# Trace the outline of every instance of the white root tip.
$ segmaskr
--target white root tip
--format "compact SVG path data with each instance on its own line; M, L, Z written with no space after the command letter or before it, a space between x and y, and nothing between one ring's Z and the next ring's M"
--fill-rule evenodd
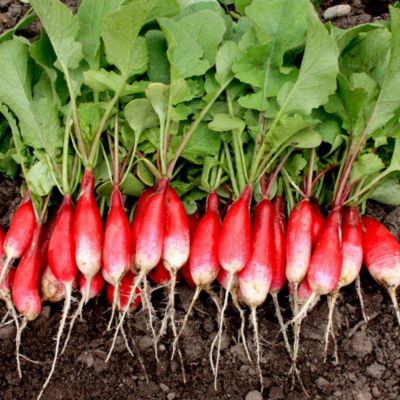
M275 309L275 311L280 327L280 331L282 334L284 341L286 349L291 359L293 357L293 353L289 341L287 334L287 328L284 322L277 294L273 292L272 296Z

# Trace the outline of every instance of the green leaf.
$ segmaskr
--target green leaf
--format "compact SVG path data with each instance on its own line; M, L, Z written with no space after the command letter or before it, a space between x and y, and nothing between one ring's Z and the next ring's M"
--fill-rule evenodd
M124 115L130 127L134 130L137 137L146 129L158 126L158 119L156 114L151 103L148 99L135 99L128 103L125 107L124 111Z
M113 71L107 71L103 69L98 70L88 70L83 73L84 77L84 81L87 86L96 91L105 91L109 89L115 92L119 88L123 82L122 77Z
M51 98L35 99L33 103L30 88L30 76L28 70L28 54L27 47L19 41L8 41L0 44L0 101L8 106L18 118L20 126L21 134L25 143L37 149L45 149L51 156L55 154L57 148L62 146L62 139L60 132L56 104Z
M315 108L327 103L329 95L335 91L336 87L336 76L338 72L338 50L336 44L320 21L311 4L308 2L308 24L306 45L302 62L298 78L294 84L288 82L283 86L278 95L278 101L281 107L281 113L289 113L296 112L308 115Z
M221 46L218 51L216 58L216 72L215 77L220 86L223 86L233 78L232 66L238 54L239 50L237 44L231 41L225 41Z
M172 80L179 78L185 78L202 75L215 64L218 46L221 42L226 28L223 18L216 12L209 10L202 10L184 17L179 20L175 20L164 18L159 18L159 23L164 33L169 45L167 54L171 65L171 72Z
M241 132L245 129L245 122L238 117L234 117L228 114L224 114L220 113L215 115L213 121L208 124L208 127L212 130L219 132L223 132L227 131L238 130Z
M39 196L44 196L50 193L53 186L53 182L51 174L49 170L48 165L45 161L41 160L33 165L29 170L27 174L27 181L30 191Z
M295 135L291 137L290 141L290 145L297 148L313 148L317 147L321 144L322 140L321 135L313 129L308 128L304 130L295 134Z
M371 153L367 153L360 156L354 164L351 173L351 180L361 179L368 175L374 174L380 171L384 168L384 164L378 155Z
M109 14L103 18L102 27L102 35L107 59L109 63L115 65L119 70L125 80L135 68L137 61L135 58L135 40L139 33L142 27L146 22L155 3L155 0L134 0L129 4L120 8L119 10Z
M174 80L173 80L170 85L170 89L171 93L170 95L171 99L171 103L172 105L176 105L180 103L192 100L194 98L194 94L193 94L189 85L188 86L188 82L183 79L179 78Z
M296 154L289 158L289 159L285 164L285 168L288 173L293 177L299 176L300 174L305 168L307 166L307 162L304 157L300 154Z
M369 196L370 199L377 201L383 204L387 204L389 205L396 206L400 205L400 183L398 177L390 177L386 179L379 183L379 184Z
M141 181L133 175L129 174L121 186L121 192L126 195L131 196L138 197L143 191L145 187ZM111 181L107 181L97 187L96 192L100 195L106 197L110 196L113 188L113 184Z
M166 56L167 50L167 43L163 34L159 31L151 30L145 33L145 37L147 44L149 61L148 72L149 79L154 82L158 82L168 84L170 81L170 65Z
M169 87L161 83L151 83L146 90L145 93L158 117L161 125L164 125L165 123L168 107L169 91Z
M104 16L117 10L125 0L81 0L77 13L78 17L79 17L80 27L78 38L82 45L82 50L86 61L87 61L91 69L98 69L99 67L100 56L99 52L101 43L101 23Z
M381 127L393 117L395 112L400 106L400 77L399 73L400 67L400 9L391 7L390 10L392 35L391 50L389 63L386 69L381 91L374 108L369 127L369 133Z
M392 171L400 171L400 138L398 138L395 140L395 144L392 156L391 161L389 168Z
M61 66L66 69L72 69L77 68L79 63L83 57L81 44L76 41L79 29L79 20L77 16L72 14L72 11L58 0L30 0L31 5L38 16L48 35Z

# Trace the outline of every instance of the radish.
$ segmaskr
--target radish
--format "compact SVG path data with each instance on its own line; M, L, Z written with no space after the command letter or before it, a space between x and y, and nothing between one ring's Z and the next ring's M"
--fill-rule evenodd
M148 278L155 284L160 286L167 285L171 278L170 273L165 267L162 261L158 263L156 267L151 270L148 274Z
M220 233L218 245L218 255L219 261L222 267L228 274L224 302L220 314L219 327L217 335L217 356L215 366L215 374L214 385L217 389L217 381L221 342L224 319L224 314L227 306L229 294L230 293L234 275L242 270L250 258L251 231L250 212L250 206L252 190L252 186L246 185L240 196L229 208L223 221Z
M22 332L29 321L36 319L40 314L42 307L42 303L39 292L39 279L41 263L40 257L41 253L40 244L42 225L38 223L34 230L31 243L29 248L24 254L16 270L12 285L12 294L13 302L17 310L24 317L21 326L17 326L16 345L16 351L18 371L20 377L22 376L19 357L19 352Z
M312 240L313 246L315 246L320 236L323 229L325 223L325 219L322 214L321 211L320 207L317 201L313 201L311 202L313 209L312 231Z
M38 397L40 399L49 383L54 372L58 356L61 338L65 326L71 303L72 289L77 273L77 267L75 257L75 251L73 225L74 213L74 206L70 195L65 194L61 206L58 211L56 221L50 239L48 251L48 261L52 272L56 278L64 285L65 291L65 300L62 318L58 330L54 357L51 369L47 378Z
M219 198L216 192L212 191L208 196L206 213L201 219L196 229L191 243L189 265L190 269L189 274L195 285L196 289L189 307L184 319L180 330L173 343L172 359L174 355L179 338L185 327L195 304L202 290L210 290L210 286L217 276L220 269L220 264L218 258L218 243L221 226L221 220L219 212L220 203Z
M188 216L189 225L190 239L190 243L194 242L193 241L196 230L201 218L200 214L198 211L194 213L189 215ZM190 269L190 263L189 261L185 263L181 269L181 272L184 279L189 286L194 289L196 286L195 282L193 280Z
M324 361L326 361L329 337L329 332L334 338L334 334L332 331L332 326L333 312L340 289L354 282L359 275L360 270L362 266L363 255L362 246L362 229L360 216L357 207L349 207L344 210L343 223L343 241L342 246L343 250L342 261L342 268L340 278L337 287L329 297L328 300L329 311L328 322L325 339L325 357ZM360 302L363 310L362 298L359 292ZM337 353L335 350L335 358L337 364L338 362Z
M261 387L263 390L263 380L260 362L260 344L256 312L256 308L265 302L270 286L272 278L275 245L273 236L274 224L274 207L270 200L264 198L255 208L252 223L251 246L251 255L249 260L245 266L238 274L241 297L246 304L250 307L251 313L251 318L254 330L254 339L256 344L257 364Z
M64 284L57 280L57 279L52 272L49 266L44 270L41 279L41 293L42 301L49 301L55 303L65 299L66 294Z
M362 217L363 233L363 255L365 264L372 277L382 286L386 289L392 301L399 324L400 324L400 313L396 294L396 290L400 283L400 244L393 234L382 224L374 219L369 217Z
M127 272L121 280L117 300L117 306L118 310L123 311L129 305L129 312L135 311L140 305L141 301L140 290L137 288L135 292L135 297L130 298L130 292L134 282L138 278L131 272ZM111 284L107 284L106 292L109 303L112 304L114 300L115 296L115 287Z
M273 223L274 252L272 278L269 292L270 292L273 299L275 310L288 354L291 355L291 347L287 335L287 331L285 323L284 323L278 298L278 295L286 283L286 227L287 223L284 211L284 201L283 196L277 195L273 201L274 208Z
M129 220L124 208L122 195L118 184L115 184L112 191L110 208L105 227L103 253L103 264L102 271L104 279L115 287L115 298L117 301L118 293L119 283L125 273L130 269L131 263L131 244ZM108 327L108 331L111 327L112 321L114 317L116 301L112 308L112 312ZM90 287L90 282L88 286Z
M134 258L135 266L139 273L133 283L132 289L129 294L130 298L127 304L131 304L137 289L142 282L144 283L143 300L147 307L150 303L147 292L147 280L146 275L160 262L163 248L165 221L165 195L168 184L167 179L161 179L158 183L156 190L144 198L142 212L135 213L135 218L131 228L135 227L138 233L134 239ZM114 335L112 344L106 360L109 360L119 332L123 324L124 319L128 311L128 307L125 307L122 313ZM152 319L152 311L149 306L150 325L155 338L155 334ZM155 342L156 359L157 355L156 340Z
M102 231L102 222L100 213L94 195L94 178L93 173L90 169L86 169L82 178L81 187L81 191L78 199L74 216L73 228L74 230L75 252L76 263L81 273L90 281L98 272L101 266L103 232ZM89 299L89 293L84 294L85 304ZM86 287L90 289L90 284Z
M67 336L65 340L63 348L60 354L63 354L66 348L75 323L79 315L82 320L82 311L86 301L94 298L100 295L105 285L105 281L100 270L89 282L83 274L80 274L79 279L79 285L81 296L81 298L77 309L73 315L70 324Z
M6 275L14 259L20 258L28 248L31 242L36 223L35 213L32 201L28 190L27 190L12 218L10 226L4 239L3 247L4 255L2 258L1 265L2 263L0 278L0 285Z

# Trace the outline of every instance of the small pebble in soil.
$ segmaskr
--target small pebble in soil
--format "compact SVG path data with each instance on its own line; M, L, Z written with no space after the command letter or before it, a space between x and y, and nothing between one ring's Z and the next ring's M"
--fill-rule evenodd
M381 379L382 376L385 370L385 367L376 362L372 363L374 364L369 365L366 369L367 374L372 377L376 379Z
M262 400L263 398L260 392L256 390L252 390L254 391L251 391L246 395L245 400Z
M167 397L168 400L174 400L176 398L176 394L173 392L172 392L168 394Z
M333 6L328 8L324 11L323 16L325 20L329 20L345 16L350 14L351 12L351 6L347 4L341 4L343 5L339 5Z
M373 345L371 340L366 334L364 331L360 331L355 333L352 339L352 349L355 356L360 357L364 357L372 352L373 348Z
M378 387L376 386L374 386L372 390L372 394L375 398L379 398L381 395L381 393Z
M166 385L163 383L162 382L159 386L161 390L165 393L169 392L170 388Z
M371 395L368 391L364 390L365 391L360 391L359 393L355 394L355 400L372 400L372 396Z

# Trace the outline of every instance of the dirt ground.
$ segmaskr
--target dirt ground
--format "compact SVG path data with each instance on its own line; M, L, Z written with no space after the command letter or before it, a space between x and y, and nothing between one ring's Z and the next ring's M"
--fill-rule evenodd
M224 336L218 392L214 391L213 380L208 358L209 347L217 329L215 308L205 294L199 302L180 345L184 355L187 384L183 384L180 365L176 360L170 361L171 340L164 336L159 345L160 362L156 363L146 313L139 312L132 316L125 327L136 357L130 356L121 337L110 362L104 362L112 337L106 330L110 310L105 297L90 302L84 312L84 319L77 324L66 353L61 357L54 376L44 396L44 400L152 399L219 400L232 399L261 400L298 400L308 398L297 384L293 389L289 376L290 362L285 350L271 300L258 310L261 337L263 338L262 363L265 389L261 397L256 370L246 359L242 345L237 342L236 334L240 322L236 312L229 307L227 322L228 331ZM338 346L339 364L323 363L323 343L327 312L326 300L322 299L303 323L299 366L305 387L311 399L341 399L345 400L400 399L400 331L387 295L364 270L361 277L366 311L371 321L364 325L354 286L346 287L339 298L334 317ZM15 328L10 324L0 328L0 398L4 400L28 400L36 398L49 370L54 348L54 339L61 313L61 306L45 304L39 318L28 326L23 336L22 353L37 361L41 364L22 361L23 379L18 378L14 353ZM356 0L347 3L352 4L352 14L334 21L337 26L346 27L380 18L387 18L387 1L376 0L362 1ZM18 190L12 182L0 181L0 225L7 226L11 211L18 202ZM394 208L371 203L367 212L382 221L399 237L400 233L400 207ZM13 26L25 11L27 6L12 0L0 0L0 32ZM177 321L182 319L193 293L187 286L180 285L177 290ZM161 317L165 301L165 293L159 289L152 296L155 307ZM288 292L282 292L280 297L285 317L289 319ZM29 37L37 33L37 24L22 33ZM321 1L321 10L331 5L345 2ZM252 352L252 331L249 325L246 331ZM145 373L138 361L138 352L143 360ZM0 305L0 316L4 315L5 307Z

